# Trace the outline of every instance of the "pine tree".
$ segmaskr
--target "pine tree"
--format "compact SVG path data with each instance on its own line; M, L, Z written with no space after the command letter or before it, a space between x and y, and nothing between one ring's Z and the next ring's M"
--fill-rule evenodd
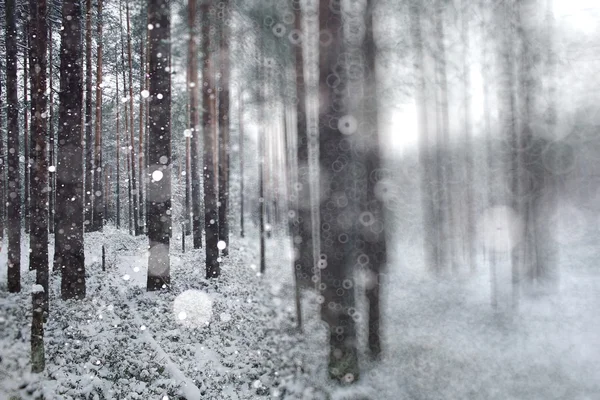
M170 263L169 258L170 240L169 233L171 225L171 108L171 79L169 70L170 50L170 14L169 0L148 0L148 20L150 47L148 55L149 59L150 99L149 108L148 169L151 179L148 184L146 202L146 212L149 246L147 290L157 290L170 285Z
M210 15L210 5L204 2L201 7L202 25L202 48L204 59L202 74L203 84L203 109L204 151L204 214L206 262L206 278L217 278L220 274L220 267L218 259L219 251L217 246L219 238L217 197L218 193L218 169L217 165L218 157L217 148L218 142L217 133L215 84L214 83L214 68L212 58L213 42L214 38L211 32Z
M44 311L48 313L48 276L49 272L48 249L48 195L47 191L48 177L48 168L46 147L47 132L46 128L47 112L46 82L47 66L47 32L48 32L46 15L47 7L45 0L30 0L30 55L31 105L32 117L31 148L30 205L31 209L30 246L29 258L30 262L30 269L36 270L36 283L44 288L42 306Z
M7 0L5 5L6 19L6 71L7 125L7 187L8 191L7 222L8 250L8 292L19 292L21 288L20 280L21 276L20 266L21 250L20 246L21 236L21 185L19 167L19 150L20 145L19 132L19 116L17 82L17 42L16 9L15 0Z
M61 78L57 159L56 228L55 257L55 268L61 269L61 295L63 299L82 299L86 296L85 275L85 265L83 235L84 201L83 184L84 174L82 136L83 76L81 64L77 61L82 59L81 21L82 11L81 0L64 0L62 8L61 57Z

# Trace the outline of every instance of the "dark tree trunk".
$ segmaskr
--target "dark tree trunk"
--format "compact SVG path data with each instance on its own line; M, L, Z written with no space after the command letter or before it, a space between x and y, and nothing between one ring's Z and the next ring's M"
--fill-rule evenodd
M129 0L126 0L126 15L127 37L128 70L129 98L129 115L130 151L131 175L130 173L133 209L132 211L134 232L136 236L140 234L139 214L140 210L138 199L138 192L136 172L136 156L134 126L134 114L133 91L133 77L132 54L132 44L130 24L130 19Z
M310 204L310 187L309 168L307 119L306 110L306 87L304 73L303 45L304 41L302 22L302 14L299 1L295 6L295 27L298 36L292 37L295 47L295 70L297 103L296 107L297 121L296 131L297 135L296 142L296 157L297 163L293 176L296 183L292 188L291 196L292 202L291 208L294 212L294 217L292 223L292 234L296 257L295 264L295 272L297 280L306 286L312 285L311 279L313 275L314 259L312 243L312 220Z
M145 102L142 97L139 104L139 130L138 137L139 141L138 148L138 167L139 177L138 181L139 195L139 203L138 201L139 209L139 233L144 235L145 231L145 195L144 197L146 182L144 178L145 168L144 153L144 106ZM145 68L144 41L141 37L140 44L140 92L145 89Z
M219 126L220 130L219 149L219 207L219 240L225 242L225 247L222 252L223 256L227 256L229 251L229 224L228 219L229 197L229 180L230 152L229 139L230 135L229 126L230 102L229 89L229 42L230 38L229 29L229 25L231 21L229 17L230 9L229 1L225 1L225 5L223 9L223 19L218 21L221 35L220 42L220 63L221 81L219 95Z
M93 184L95 171L94 168L94 155L92 129L92 48L92 25L91 21L92 17L92 0L86 0L85 46L85 60L86 64L85 87L85 175L84 179L85 189L84 199L85 199L84 209L85 214L84 225L85 231L92 231L94 194Z
M373 0L368 0L366 28L366 34L364 44L365 59L367 63L365 89L364 106L366 122L369 129L365 158L365 164L367 180L366 184L367 192L365 202L361 208L362 235L358 238L364 242L364 253L369 261L367 266L372 278L372 283L366 287L366 295L369 302L368 317L368 346L372 356L378 359L381 355L381 318L380 314L381 284L382 271L385 265L387 258L383 203L376 195L378 190L382 191L381 185L386 183L381 181L381 157L379 145L378 102L376 71L376 47L373 29Z
M339 60L344 53L341 3L321 1L319 12L319 30L321 38L319 52L319 99L321 106L319 112L319 159L321 170L322 200L320 204L320 227L321 243L320 266L325 266L320 275L325 287L323 294L325 300L322 306L322 316L328 324L330 329L329 342L330 346L328 370L331 378L351 382L359 378L356 329L353 313L355 304L352 266L356 263L355 240L354 230L358 221L349 221L356 218L355 200L359 194L355 190L351 180L352 171L360 167L353 159L350 139L341 131L346 128L344 119L350 124L356 120L349 112L344 94L347 89L347 78Z
M55 142L54 119L54 96L53 73L53 50L52 25L49 23L48 30L48 49L49 83L48 130L48 161L51 166L56 166L55 155ZM55 220L54 216L55 212L55 194L56 190L55 177L55 170L51 169L49 172L49 183L50 187L49 198L49 213L48 217L49 233L54 233L55 229Z
M149 109L148 172L152 177L148 184L146 202L146 213L149 244L147 290L151 291L170 286L170 261L169 257L171 217L171 96L171 77L168 69L171 49L170 42L170 0L148 0L148 25L154 28L149 30L150 50L148 54L150 65L150 98Z
M44 292L36 288L32 294L32 319L30 345L31 345L31 367L33 373L40 373L44 371L45 367L44 336Z
M200 202L201 198L200 187L201 183L200 174L199 146L200 136L200 126L198 105L199 101L198 97L200 88L198 84L197 48L196 17L196 1L190 1L188 5L188 23L190 31L190 38L188 51L189 61L189 86L190 130L191 137L186 139L186 144L190 141L191 197L192 231L193 237L193 248L198 249L202 247L202 230L203 222ZM203 80L206 82L208 77L204 75L205 68L203 69ZM204 63L208 63L208 57L204 56ZM203 22L208 20L203 14ZM189 222L189 213L187 219Z
M217 278L220 274L219 253L218 246L219 236L217 199L218 193L218 168L217 164L218 158L217 147L218 143L217 132L217 114L215 92L214 66L211 58L213 47L214 35L211 31L210 8L209 4L203 4L200 10L202 18L202 48L204 56L202 78L203 76L203 110L204 150L204 176L203 180L204 190L204 215L206 258L206 278Z
M6 85L7 107L7 166L8 190L7 221L8 251L8 261L7 286L9 292L19 292L21 288L20 277L21 279L20 264L21 250L20 246L21 236L21 186L19 166L19 150L20 146L19 131L19 113L17 83L17 45L16 10L15 0L7 0L5 5L6 17Z
M83 77L80 61L82 57L81 23L82 13L80 0L64 0L62 8L61 55L61 77L57 162L56 225L55 268L62 270L61 293L63 299L82 299L86 296L83 232L84 201L83 184L84 173L82 135Z
M48 310L48 279L49 271L48 248L48 195L47 188L48 178L46 117L47 117L46 78L47 70L47 25L46 14L47 8L45 0L30 0L30 66L32 126L31 143L31 156L30 199L31 214L29 268L36 270L36 283L42 286L44 290L42 296L42 307L47 316Z
M7 162L7 158L5 150L5 140L4 135L2 113L0 113L0 241L4 241L4 233L6 222L6 170L5 166ZM0 110L3 110L4 106L3 102L2 83L0 79ZM2 61L0 58L0 70L2 70Z
M24 50L23 55L23 64L24 66L23 77L24 112L24 130L23 134L24 142L24 156L25 160L24 169L24 177L23 194L24 194L22 215L23 214L25 233L29 235L30 229L30 195L29 191L30 187L30 131L29 126L30 122L29 111L29 93L30 87L29 82L29 71L28 67L29 63L29 55L27 50ZM24 40L26 44L26 48L29 49L31 45L29 40L30 36L29 31L30 22L24 22ZM30 263L29 269L32 270Z
M93 230L98 231L103 229L104 221L106 217L104 203L108 200L104 198L103 181L103 176L107 172L103 169L102 136L102 105L103 61L103 25L102 14L103 0L98 0L97 9L98 18L97 23L97 59L96 82L96 119L95 130L94 153L93 196L93 217L92 215Z

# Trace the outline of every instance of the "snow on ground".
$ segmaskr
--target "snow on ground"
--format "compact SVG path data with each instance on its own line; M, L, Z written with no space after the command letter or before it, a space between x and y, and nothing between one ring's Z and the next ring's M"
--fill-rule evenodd
M222 278L208 282L204 277L204 257L202 249L181 254L179 240L173 239L171 291L163 293L145 293L147 240L107 228L104 234L86 234L86 256L87 296L84 302L59 300L59 277L53 277L51 287L51 316L45 327L46 372L38 375L30 373L29 351L31 298L27 288L34 284L35 275L23 264L23 292L18 294L7 294L5 271L0 284L0 357L0 399L11 397L55 399L197 399L314 398L310 389L298 384L290 384L294 376L302 373L302 338L296 334L292 290L289 281L291 270L285 260L287 241L275 239L269 241L270 271L264 276L259 275L256 246L247 240L233 241L229 256L224 259ZM107 240L107 271L103 272L100 265L101 244ZM0 257L6 257L4 249Z
M489 274L483 266L474 275L437 282L422 274L418 261L420 249L414 240L399 242L385 279L383 322L384 357L381 363L372 362L361 352L361 378L355 385L338 387L327 380L327 329L319 319L315 293L304 292L304 334L296 333L291 269L288 262L289 242L276 235L267 241L267 275L258 274L257 242L233 237L229 256L224 259L222 277L212 281L205 280L203 250L180 253L180 240L175 233L172 244L172 289L165 293L145 293L147 241L108 228L104 234L86 234L88 297L82 302L58 300L59 282L55 277L52 283L51 318L45 328L47 369L42 375L29 373L29 328L32 302L27 288L22 294L6 294L5 268L0 277L0 399L18 395L23 399L41 398L48 399L330 399L334 400L423 399L557 399L594 400L600 397L600 314L600 274L598 270L595 234L561 250L561 290L556 296L524 296L515 316L504 309L493 311L489 304ZM107 272L100 271L100 244L107 239ZM35 275L23 264L23 287L31 288ZM361 346L366 348L366 327L361 324ZM4 249L0 254L0 263L6 258Z

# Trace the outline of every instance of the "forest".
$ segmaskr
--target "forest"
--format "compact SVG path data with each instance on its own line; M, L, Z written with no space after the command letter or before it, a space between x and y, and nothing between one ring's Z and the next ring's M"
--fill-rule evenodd
M596 54L600 37L600 5L592 0L3 0L0 4L0 399L134 399L323 399L338 400L415 399L600 399L600 271L597 266L600 234L600 66Z

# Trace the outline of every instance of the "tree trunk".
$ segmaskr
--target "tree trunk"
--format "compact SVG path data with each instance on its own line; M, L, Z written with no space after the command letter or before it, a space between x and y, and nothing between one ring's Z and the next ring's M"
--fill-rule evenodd
M92 26L91 22L92 16L92 0L86 0L85 48L86 75L85 80L85 176L84 180L85 188L84 198L85 202L84 206L85 214L84 225L85 231L91 231L93 224L93 214L94 192L93 184L95 172L94 167L94 157L92 127L92 41L91 37L92 33Z
M312 234L312 223L310 203L310 182L308 164L309 159L308 150L308 140L306 105L306 86L304 72L304 62L303 49L305 38L303 34L302 13L299 2L295 7L295 26L296 32L292 38L295 48L295 64L296 96L297 100L296 111L297 124L296 129L296 162L293 178L294 183L291 195L292 203L291 207L294 212L294 217L292 221L293 234L293 240L296 258L295 263L295 272L297 280L307 287L311 286L311 278L313 274L313 251L311 238Z
M146 200L146 213L149 244L147 290L151 291L170 286L170 263L169 259L171 216L171 76L168 69L171 49L170 42L170 0L148 0L148 19L150 46L150 50L148 54L150 65L150 88L148 158L149 167L148 172L152 178L148 184Z
M24 130L23 134L24 140L24 156L25 160L24 169L24 183L23 190L24 196L22 213L23 213L25 233L29 235L30 229L30 195L29 191L30 187L30 132L29 125L30 121L29 112L29 93L30 87L29 82L29 72L28 68L29 62L28 58L29 56L27 49L23 51L23 61L24 69L23 73L24 103ZM31 45L30 40L29 28L30 22L24 22L24 40L26 44L26 48L29 49ZM30 263L29 269L32 270Z
M129 113L130 141L131 176L130 174L133 206L133 222L134 232L136 236L140 234L140 227L138 218L140 209L138 199L138 193L136 171L136 156L134 128L134 114L133 91L133 78L132 55L132 45L130 25L130 21L129 0L125 0L126 8L127 40L128 68L129 92Z
M48 30L46 19L47 6L45 0L30 0L30 63L31 69L30 73L32 110L31 161L32 162L30 196L31 217L30 238L30 269L36 270L36 283L42 286L44 290L42 297L42 307L46 316L48 312L48 279L49 271L48 248L48 195L47 188L48 178L46 117L47 117L46 77L47 71L47 34Z
M320 204L321 238L321 250L319 266L325 266L321 273L322 280L325 285L323 292L322 316L330 327L329 343L330 347L328 369L330 377L337 380L351 382L359 378L356 329L353 314L355 304L353 288L353 274L352 267L356 262L354 230L356 221L348 221L357 219L355 199L358 193L352 193L351 171L361 167L354 161L349 139L342 132L346 128L344 120L351 124L357 119L349 115L344 96L348 82L344 70L339 62L344 51L341 4L322 1L319 7L319 30L321 38L319 52L319 101L321 105L319 112L319 158L322 174L320 178L323 189L321 193L323 199ZM331 120L338 121L337 127L332 127Z
M225 242L225 247L222 251L223 256L227 256L229 251L229 224L228 219L229 197L229 180L230 152L229 139L230 135L229 126L230 102L229 89L229 42L230 38L229 27L231 21L229 17L230 9L229 0L227 0L223 9L223 18L219 21L221 37L220 40L220 55L221 89L219 92L219 126L220 130L219 149L219 198L218 202L219 224L219 240Z
M4 131L0 128L0 242L4 241L4 233L6 222L6 175L5 177L6 170L5 166L7 162L7 158L5 150L5 144ZM2 83L0 80L0 110L4 109L2 87ZM3 120L0 112L0 127L3 127ZM0 70L2 70L2 61L0 58Z
M83 78L81 64L77 61L82 59L81 24L81 2L77 0L64 0L62 8L61 55L61 81L59 119L57 172L56 217L57 223L55 253L55 267L62 270L61 293L63 299L82 299L86 296L83 232L83 214L84 210L83 183L84 176L81 116L83 101Z
M139 234L145 234L145 198L144 194L145 184L144 174L145 170L144 151L144 105L145 101L141 97L139 105L139 130L138 159L139 169L138 167L139 177L138 181L139 195L139 199L138 203L139 207ZM144 45L144 41L142 37L140 40L140 92L145 89L145 74Z
M186 139L186 146L188 141L190 142L191 194L191 208L192 222L193 248L198 249L202 247L202 225L201 198L200 187L201 183L200 174L199 146L200 136L200 126L198 104L199 101L198 96L200 88L198 84L197 47L196 6L195 0L188 3L188 23L190 31L190 39L188 45L189 85L190 131L191 137ZM209 62L205 47L203 49L205 55L204 62L205 64ZM207 76L205 75L206 67L203 70L203 80L207 82ZM209 21L203 14L203 21ZM189 213L186 218L189 220Z
M121 184L120 175L121 177L120 170L120 110L119 83L119 74L117 70L115 74L116 96L116 154L116 178L115 182L116 188L116 225L117 229L120 229L121 223L121 207L120 188Z
M107 172L103 169L102 136L102 120L103 70L103 25L102 14L103 0L98 0L97 9L98 18L97 23L97 59L96 82L96 117L95 132L94 151L93 198L93 215L91 220L93 224L93 230L98 231L102 230L106 216L104 203L108 200L104 196L103 183L102 176Z
M438 256L439 250L437 245L435 227L437 223L434 198L433 198L435 179L436 163L429 146L430 139L427 106L427 83L425 72L424 43L421 22L421 16L424 12L422 3L417 0L412 0L409 6L410 12L411 34L414 50L414 72L416 76L416 93L419 124L419 161L421 172L421 204L423 223L424 262L427 268L433 272L438 271Z
M214 35L211 31L210 8L209 4L202 4L201 8L202 24L202 47L204 58L202 75L203 83L203 113L204 147L204 215L206 258L206 278L215 278L220 275L219 254L218 246L219 236L217 199L218 193L218 168L217 164L218 158L217 147L218 143L217 132L217 115L215 92L215 75L212 57L214 45Z
M465 141L464 156L466 184L465 196L466 220L465 250L467 263L471 272L476 270L475 222L474 195L473 185L474 181L474 175L472 125L472 118L470 86L471 87L469 53L470 48L469 33L469 2L465 0L461 0L461 41L463 46L462 59L463 108L464 112L463 121L464 125Z
M441 271L448 272L449 268L453 273L458 273L457 236L455 210L457 206L454 195L452 182L454 178L454 160L450 140L450 129L446 57L444 17L443 13L444 7L443 0L439 0L436 4L435 19L435 30L437 41L437 51L435 55L436 63L436 80L438 84L439 101L437 105L438 121L437 141L436 146L438 173L438 188L442 191L439 199L440 225L438 244L441 249L440 266Z
M48 130L48 159L49 165L54 167L56 166L55 155L55 142L54 119L54 96L53 73L53 49L52 26L50 23L48 29L48 49L49 83ZM49 226L49 233L55 233L55 220L54 216L55 212L55 194L56 190L55 177L55 169L49 169L49 183L50 187L49 198L49 214L48 218Z
M239 100L239 108L238 112L239 120L238 126L239 138L240 169L240 235L242 238L245 236L244 225L244 128L243 115L244 111L243 102L243 92L240 91Z
M387 259L387 254L383 204L376 194L385 183L381 179L381 159L378 117L378 99L376 69L376 59L377 55L373 29L374 1L368 0L367 7L366 35L363 45L366 63L366 70L364 106L366 123L371 134L367 134L367 144L365 158L366 175L367 179L366 186L367 190L366 201L361 208L362 233L360 238L364 243L364 253L369 261L367 266L372 278L372 283L366 287L366 296L369 302L368 317L368 346L373 358L381 358L381 318L380 314L381 282L382 272Z
M7 119L7 156L8 200L7 211L8 263L7 282L8 291L12 293L21 291L21 276L20 265L21 249L20 245L21 237L21 186L19 166L19 150L20 146L19 129L19 109L17 83L17 59L18 55L17 48L16 5L14 0L7 0L5 5L6 17L6 29L5 33L6 47L6 73Z
M42 373L45 368L44 337L44 292L38 288L35 288L32 294L32 318L30 343L31 347L31 367L33 373Z

